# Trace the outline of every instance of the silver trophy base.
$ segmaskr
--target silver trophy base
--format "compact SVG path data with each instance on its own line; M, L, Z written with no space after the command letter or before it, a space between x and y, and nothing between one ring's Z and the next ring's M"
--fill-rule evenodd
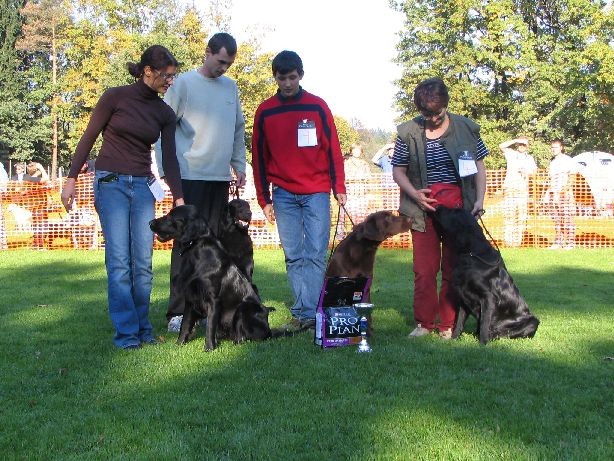
M357 353L369 353L373 351L365 338L363 338L360 342L357 348Z

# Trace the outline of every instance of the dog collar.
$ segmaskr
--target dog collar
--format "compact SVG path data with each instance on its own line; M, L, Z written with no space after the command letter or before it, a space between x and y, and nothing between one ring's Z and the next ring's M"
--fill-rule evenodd
M187 244L182 246L179 252L179 255L182 256L189 250L191 249L196 241L194 240L192 240L187 243Z
M495 262L491 262L493 263L487 261L483 258L472 252L467 253L469 256L477 259L483 263L490 266L496 266L500 264L502 260L500 252L496 251L498 252L496 252L498 256Z

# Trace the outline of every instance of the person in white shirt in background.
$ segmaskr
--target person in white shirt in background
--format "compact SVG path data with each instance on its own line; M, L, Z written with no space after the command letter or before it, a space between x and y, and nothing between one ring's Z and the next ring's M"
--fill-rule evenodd
M8 174L3 164L0 161L0 250L8 249L6 230L6 225L4 217L3 202L2 198L3 194L2 193L7 191L7 184L9 180Z
M528 216L529 186L529 176L537 171L537 166L534 159L528 154L529 140L526 136L502 142L499 146L505 157L507 164L506 176L503 184L504 198L504 244L509 247L517 247L521 246Z
M575 245L575 226L573 218L575 214L575 201L573 191L573 176L578 170L578 165L572 158L564 153L564 147L561 140L557 139L551 143L551 150L553 157L548 168L549 182L549 186L542 199L542 203L548 206L554 221L555 231L555 237L551 249L572 249Z
M225 207L229 200L229 187L233 169L239 189L245 186L246 153L244 133L245 123L236 82L228 77L223 75L234 62L237 51L236 39L226 33L216 33L208 41L203 65L198 69L181 74L165 94L164 101L176 112L177 122L175 139L185 203L196 206L201 214L207 221L212 232L217 235L219 222ZM184 295L175 291L171 282L167 317L169 331L179 331L184 307ZM170 280L179 270L181 257L177 248L172 248ZM156 144L156 154L160 157L160 149ZM164 173L160 168L160 177L164 178ZM162 162L158 161L159 169Z

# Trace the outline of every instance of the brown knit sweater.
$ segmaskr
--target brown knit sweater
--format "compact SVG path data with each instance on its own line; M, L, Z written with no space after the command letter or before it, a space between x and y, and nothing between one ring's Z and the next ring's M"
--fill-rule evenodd
M162 156L165 179L170 188L175 200L183 197L179 168L176 156L175 143L176 116L172 110L156 93L140 79L135 84L111 88L103 93L94 110L87 127L78 144L71 165L68 177L77 178L80 169L85 162L99 134L102 133L103 139L101 148L95 164L96 169L137 176L151 176L151 146L161 135Z

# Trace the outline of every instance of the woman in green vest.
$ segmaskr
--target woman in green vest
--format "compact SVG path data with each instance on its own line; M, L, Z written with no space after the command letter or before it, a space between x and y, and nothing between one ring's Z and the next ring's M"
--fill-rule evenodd
M483 213L483 203L486 187L486 176L483 159L489 153L480 136L480 126L468 118L447 112L449 100L448 89L440 78L431 78L419 83L414 92L414 103L420 115L412 120L402 124L397 129L398 135L392 162L394 180L399 185L401 194L399 212L412 218L412 236L414 271L414 311L415 329L409 334L410 338L423 336L438 328L441 339L451 339L456 313L456 307L450 286L450 282L455 261L455 253L450 241L438 228L431 215L436 206L463 207L477 216ZM437 275L441 269L442 281L438 294L437 287Z

